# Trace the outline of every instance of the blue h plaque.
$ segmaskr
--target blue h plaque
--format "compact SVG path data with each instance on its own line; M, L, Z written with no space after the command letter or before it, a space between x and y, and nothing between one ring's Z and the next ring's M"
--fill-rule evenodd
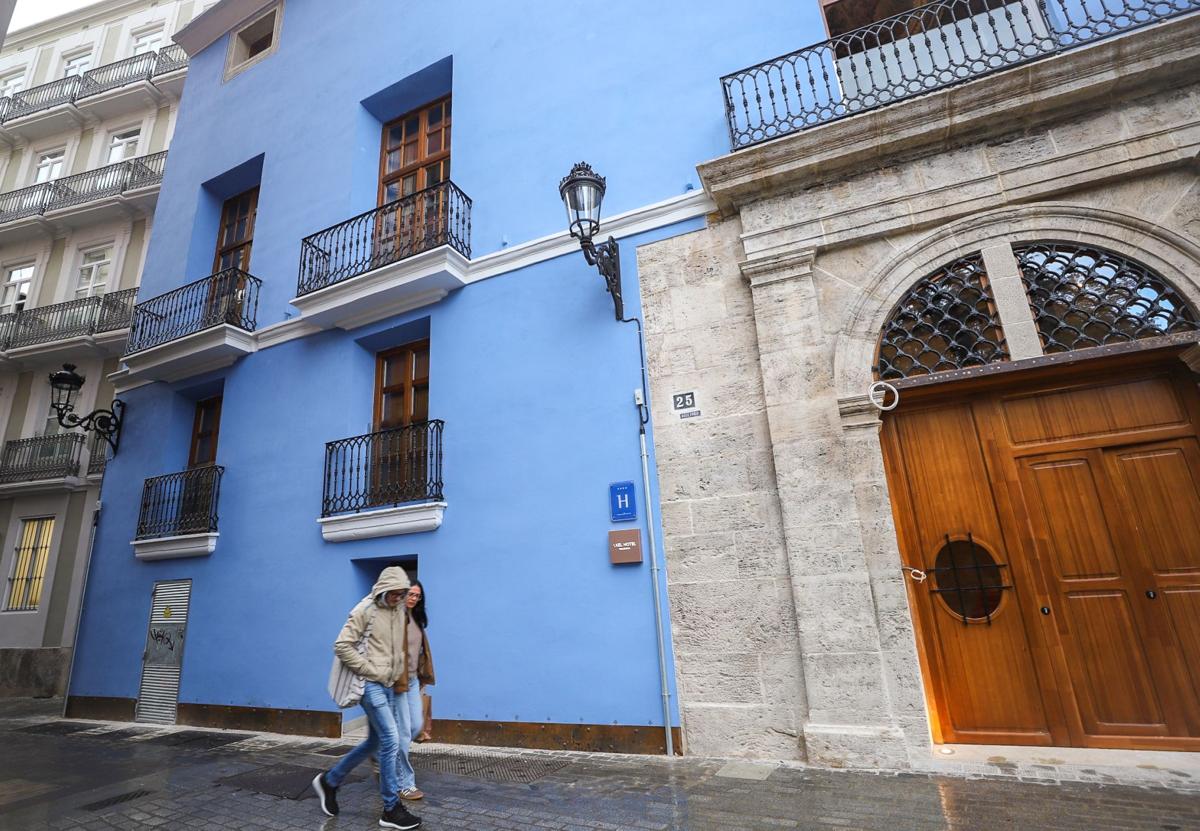
M637 517L634 482L628 481L610 484L610 513L611 521L616 522L635 521Z

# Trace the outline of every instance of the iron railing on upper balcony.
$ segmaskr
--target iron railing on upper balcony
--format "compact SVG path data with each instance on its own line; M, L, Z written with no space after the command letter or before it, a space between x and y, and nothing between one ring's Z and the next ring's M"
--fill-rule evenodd
M153 75L158 76L170 73L188 66L188 55L182 47L176 44L171 44L157 51L157 59Z
M84 73L81 87L78 94L80 99L133 83L140 80L149 81L154 71L158 55L153 52L148 52L95 68Z
M67 208L161 183L165 167L166 151L126 160L71 176L0 194L0 224Z
M43 214L54 193L54 182L44 182L21 189L0 194L0 224L2 224L24 218Z
M220 484L224 471L223 466L212 465L145 479L136 534L136 539L145 539L204 533L216 533L218 529L218 511Z
M73 75L13 93L10 97L10 103L5 115L5 121L10 121L27 115L63 104L74 102L78 97L83 81L81 76Z
M230 268L143 302L136 305L126 355L154 347L218 325L228 324L247 331L254 331L261 280L239 269Z
M188 66L187 54L175 43L155 52L145 53L91 69L81 75L62 78L21 91L13 93L9 98L7 107L0 110L0 119L6 122L133 83L148 80Z
M109 448L106 438L103 434L96 433L92 437L89 446L89 458L87 468L87 476L103 475L106 466Z
M974 79L1199 9L1200 0L940 0L722 77L731 149L735 150Z
M32 438L7 441L0 459L0 483L35 481L75 476L79 473L81 453L85 438L83 433L71 432Z
M303 239L297 295L307 294L367 272L443 245L448 245L470 258L471 200L452 182L446 181L359 215L351 219Z
M95 296L85 297L46 306L22 309L18 312L0 317L0 332L3 336L0 346L3 350L21 348L64 339L124 329L130 326L137 289L133 288Z
M444 420L430 421L326 443L322 517L425 500L440 501L443 497L442 466L442 440Z

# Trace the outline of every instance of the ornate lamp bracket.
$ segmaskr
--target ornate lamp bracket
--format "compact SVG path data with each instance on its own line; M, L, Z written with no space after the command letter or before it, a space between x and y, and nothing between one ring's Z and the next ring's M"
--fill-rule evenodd
M620 267L620 258L619 245L611 235L608 240L597 245L589 238L581 239L581 247L589 264L596 267L605 281L607 289L613 300L616 320L621 321L624 317Z

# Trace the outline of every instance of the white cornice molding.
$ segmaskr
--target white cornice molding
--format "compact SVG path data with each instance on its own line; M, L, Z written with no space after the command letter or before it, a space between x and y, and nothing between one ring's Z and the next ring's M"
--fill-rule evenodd
M604 233L618 240L707 215L715 209L715 204L703 190L697 190L616 215L604 222ZM463 287L494 277L519 270L531 265L580 251L578 241L565 231L536 239L466 262L462 281ZM245 353L262 350L316 334L333 327L316 323L301 315L243 335L244 339L254 345L245 347ZM107 376L118 394L144 386L154 381L123 368ZM392 281L404 281L407 270L420 268L423 260L419 257L382 267L393 272Z
M687 193L616 215L603 221L603 235L620 239L708 214L716 209L715 202L702 190L694 190ZM466 279L468 284L572 253L579 250L579 242L566 232L559 232L473 259Z
M697 190L616 215L604 222L604 233L618 239L624 238L706 215L715 209L715 204L703 190ZM578 251L579 242L564 231L501 250L469 261L463 283L469 285ZM267 326L255 333L258 351L315 334L327 328L300 316Z
M152 4L147 0L108 0L75 11L67 12L20 29L9 32L3 38L3 48L0 53L4 55L57 39L70 34L75 34L82 25L90 26L97 22L110 17L124 17L142 8L150 8Z
M215 5L191 21L173 36L173 40L184 49L190 57L194 57L237 26L280 0L222 0Z

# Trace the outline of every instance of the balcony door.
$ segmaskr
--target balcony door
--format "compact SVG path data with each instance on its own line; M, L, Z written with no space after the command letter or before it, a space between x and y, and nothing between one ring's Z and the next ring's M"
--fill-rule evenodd
M410 113L384 126L381 147L379 201L380 207L402 200L394 209L381 212L376 225L376 258L381 265L443 244L445 240L446 195L443 189L427 190L448 180L450 173L451 100L447 97ZM419 193L424 194L411 199L404 199Z
M246 289L244 274L249 272L259 191L257 186L225 201L223 205L213 266L213 277L208 288L204 318L206 326L221 323L241 325Z
M215 481L208 469L215 465L216 459L223 396L216 396L200 401L196 405L189 454L188 473L184 480L181 493L178 525L180 534L209 532Z
M374 435L372 450L371 503L377 505L392 504L423 498L426 492L429 440L425 426L428 421L429 375L429 340L423 340L377 354Z

